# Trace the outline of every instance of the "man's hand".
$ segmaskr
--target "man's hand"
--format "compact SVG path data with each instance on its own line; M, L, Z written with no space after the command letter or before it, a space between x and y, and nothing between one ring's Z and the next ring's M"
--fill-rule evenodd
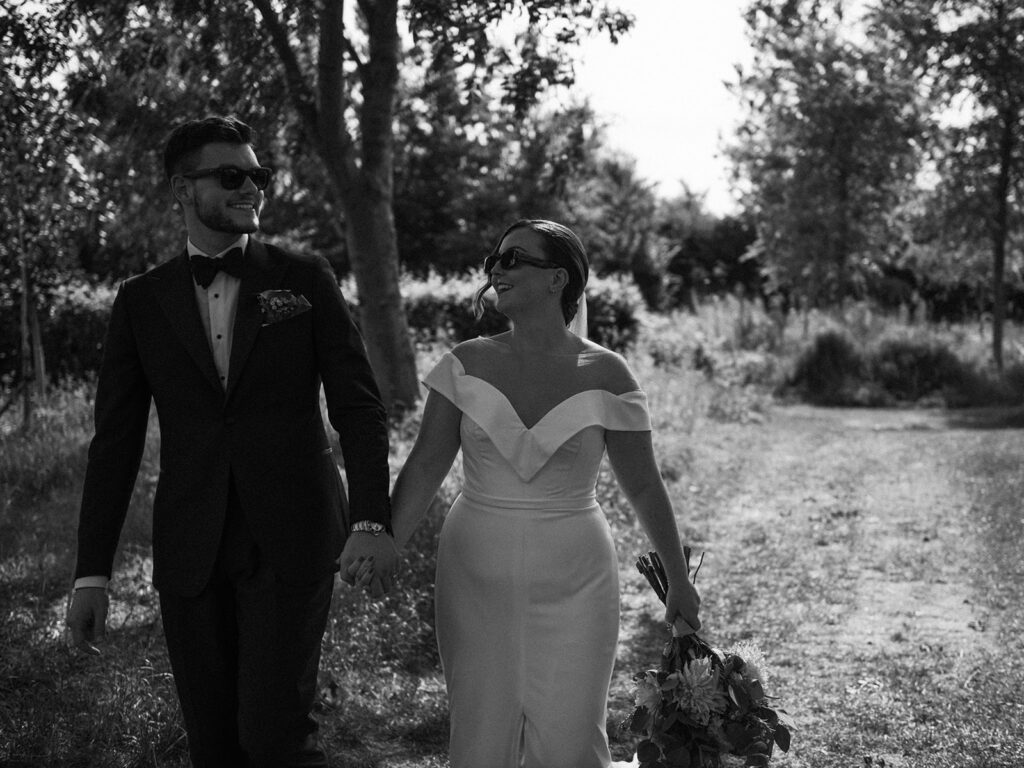
M376 600L390 591L393 576L399 560L399 553L393 538L386 534L375 535L367 532L353 532L348 538L340 559L340 579L352 586L363 586Z
M68 610L66 622L71 632L73 644L80 651L93 655L100 655L100 650L93 643L104 638L109 601L106 588L97 587L85 587L75 590Z

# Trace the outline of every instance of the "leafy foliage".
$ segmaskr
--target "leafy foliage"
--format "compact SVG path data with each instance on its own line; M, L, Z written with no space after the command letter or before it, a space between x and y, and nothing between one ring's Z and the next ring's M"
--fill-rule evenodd
M594 33L607 34L613 42L632 27L633 16L605 3L587 2L568 3L555 0L500 2L477 0L455 3L438 0L416 0L410 4L409 25L414 38L429 45L440 60L468 74L466 85L471 96L482 93L496 76L501 77L503 100L513 106L517 116L523 116L536 101L541 92L554 86L570 85L574 79L572 59L566 54L585 37Z
M936 343L923 342L909 338L891 338L882 341L872 353L870 361L872 378L887 392L899 400L912 402L944 390L954 391L960 388L969 375L969 370L951 351Z
M1004 374L987 370L957 355L942 341L925 333L891 332L870 343L858 344L848 334L838 330L829 330L818 334L810 345L797 358L791 375L780 391L793 390L809 402L822 405L888 406L898 403L916 403L954 407L993 405L1020 403L1024 395L1018 377L1020 369L1011 365Z
M73 281L53 289L41 310L44 314L42 341L47 357L51 361L50 372L56 378L86 379L97 373L102 357L102 345L115 292L111 286ZM441 338L459 341L482 335L492 335L508 329L508 320L487 304L483 318L477 320L472 311L473 296L483 282L478 275L460 276L431 273L424 278L404 277L402 283L403 305L410 326L420 341L432 341ZM588 333L592 339L615 350L624 351L634 343L641 327L637 309L643 304L638 291L626 278L591 278L588 289ZM10 376L16 370L18 343L16 323L4 323L0 328L0 375ZM359 296L353 282L344 283L344 293L358 315ZM7 317L14 316L13 308L6 307Z
M898 53L868 42L854 43L844 36L844 2L758 0L750 5L746 18L755 55L750 71L742 71L735 87L748 115L729 151L739 175L745 182L744 209L757 222L758 240L754 253L764 264L771 288L784 289L817 305L858 293L863 266L884 254L897 229L890 216L919 166L913 141L920 129L916 81Z
M613 155L600 159L591 177L584 180L571 203L574 210L572 218L580 222L580 234L587 243L592 262L599 271L630 272L648 310L660 310L664 302L664 271L667 253L656 248L655 221L657 202L652 185L638 176L635 161L626 157Z
M924 246L939 250L939 263L955 253L957 260L981 265L981 254L988 252L990 267L977 270L990 275L993 323L992 350L996 367L1003 367L1003 325L1006 313L1005 283L1009 266L1020 269L1021 211L1021 183L1024 178L1024 157L1019 149L1024 139L1024 54L1019 43L1024 32L1024 8L1020 3L983 0L910 0L896 4L880 4L874 14L876 33L894 40L917 67L935 103L958 103L958 118L935 124L929 145L939 181L926 197L927 206L917 212L914 249L923 261L930 261Z
M798 359L789 384L801 390L805 398L813 403L825 405L843 405L853 400L853 393L863 381L866 365L860 350L848 335L838 331L828 331L817 336L810 347Z

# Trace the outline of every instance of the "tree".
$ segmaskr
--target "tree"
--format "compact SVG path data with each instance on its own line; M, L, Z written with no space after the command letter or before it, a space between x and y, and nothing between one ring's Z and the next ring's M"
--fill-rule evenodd
M91 22L94 44L109 57L110 48L133 49L143 57L136 65L165 74L139 100L152 99L154 116L187 114L210 95L209 105L246 113L263 92L274 105L286 98L297 146L314 154L327 181L332 208L343 217L347 253L360 296L360 317L370 356L390 408L401 411L419 396L415 362L398 286L399 257L394 215L394 129L402 53L398 0L358 0L350 16L343 1L316 3L309 0L284 4L254 0L255 16L246 7L209 0L111 4L94 0L79 0L77 6ZM455 3L413 0L403 7L413 38L431 50L434 65L463 73L460 85L471 95L501 82L505 99L522 115L544 89L572 81L570 50L583 34L600 30L614 37L630 27L631 18L602 4L547 0L477 0ZM496 45L492 29L505 21L520 25L510 46ZM180 84L198 80L207 87L198 100L180 92ZM250 77L228 80L241 71ZM183 111L159 109L173 104Z
M897 54L874 43L849 41L843 0L755 0L745 14L755 54L750 71L740 71L736 89L748 113L730 150L736 176L745 182L744 208L756 225L759 237L754 251L768 269L769 288L787 288L815 303L831 302L860 291L864 269L885 252L894 232L893 212L915 173L919 162L914 141L919 132L917 85Z
M68 18L39 8L0 18L0 112L5 116L0 126L0 287L4 304L10 306L17 293L20 363L19 389L22 395L23 429L30 430L33 418L33 389L38 396L45 395L47 380L40 316L48 289L65 279L71 267L75 233L81 226L77 220L88 194L72 170L75 153L80 144L80 125L63 109L52 79L65 56L64 41L68 34Z
M987 239L991 258L992 338L993 361L1001 371L1003 364L1003 327L1006 314L1005 274L1008 250L1016 232L1019 238L1024 174L1024 49L1024 4L1017 0L905 0L879 6L875 14L877 28L907 48L917 64L936 102L963 106L956 118L940 113L931 147L940 182L931 197L937 217L936 240L947 248L969 253Z
M567 106L531 108L525 115L517 115L513 104L466 96L452 70L442 67L403 78L409 95L400 100L397 145L395 214L403 266L413 272L462 272L479 267L487 250L511 221L524 217L566 219L586 228L586 206L580 200L599 171L599 157L603 150L603 133L589 104L571 102Z
M581 222L581 235L588 244L597 271L626 271L631 273L648 307L653 310L661 309L664 299L664 273L668 254L656 248L654 234L657 203L653 184L638 177L634 159L612 154L600 158L594 172L582 184L573 201L576 216Z

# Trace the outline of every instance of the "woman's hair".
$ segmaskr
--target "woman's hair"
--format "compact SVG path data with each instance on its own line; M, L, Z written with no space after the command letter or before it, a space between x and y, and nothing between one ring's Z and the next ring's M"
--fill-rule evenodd
M569 278L561 296L561 307L566 326L570 323L577 313L579 301L589 277L589 264L584 245L577 235L569 228L556 222L542 219L520 219L508 227L498 239L492 251L492 256L498 256L500 245L508 235L517 229L524 228L534 231L543 237L544 256L566 270ZM484 313L483 297L491 286L489 274L487 281L475 294L473 304L474 314L478 320Z

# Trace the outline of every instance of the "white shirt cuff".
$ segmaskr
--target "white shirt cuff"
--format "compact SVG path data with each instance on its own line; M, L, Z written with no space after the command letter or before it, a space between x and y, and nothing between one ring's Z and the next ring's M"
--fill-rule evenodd
M82 588L107 588L109 580L106 576L88 576L76 579L74 585L75 590Z

